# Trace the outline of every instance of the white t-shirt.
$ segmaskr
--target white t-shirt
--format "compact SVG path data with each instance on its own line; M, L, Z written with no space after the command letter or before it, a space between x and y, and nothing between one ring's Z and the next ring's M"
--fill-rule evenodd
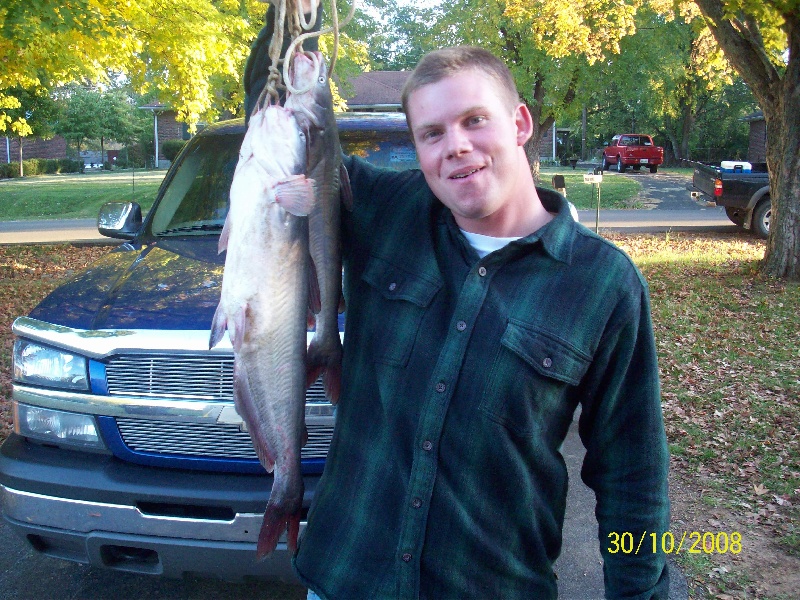
M520 237L494 237L468 232L460 229L470 244L476 251L481 259L493 251L501 249L511 242L520 239Z

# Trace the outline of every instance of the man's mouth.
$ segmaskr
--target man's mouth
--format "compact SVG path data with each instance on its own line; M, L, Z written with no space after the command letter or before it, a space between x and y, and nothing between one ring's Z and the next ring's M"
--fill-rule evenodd
M449 177L451 179L464 179L468 177L481 170L482 167L478 168L471 168L466 170L460 171L454 174Z

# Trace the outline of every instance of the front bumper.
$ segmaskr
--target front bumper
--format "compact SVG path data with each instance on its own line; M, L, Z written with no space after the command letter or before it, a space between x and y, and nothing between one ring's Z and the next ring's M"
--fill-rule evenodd
M296 583L285 540L281 540L275 552L263 561L256 561L256 541L272 483L272 476L231 473L209 473L183 470L157 469L128 464L107 455L74 452L37 445L12 434L0 449L0 506L8 524L36 550L46 555L105 568L179 578L188 573L236 581L247 577ZM304 505L307 509L319 477L306 475Z

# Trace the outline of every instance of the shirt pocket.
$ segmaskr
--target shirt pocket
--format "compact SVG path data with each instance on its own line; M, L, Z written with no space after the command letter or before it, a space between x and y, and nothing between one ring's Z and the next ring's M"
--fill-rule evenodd
M442 285L440 281L434 281L419 274L410 272L379 257L372 256L361 278L372 288L373 297L370 312L373 329L371 333L371 348L374 361L393 366L406 367L415 340L426 309Z
M531 325L510 318L487 379L486 387L481 399L480 408L491 420L501 424L518 435L527 436L548 426L553 418L562 418L568 408L566 401L566 395L570 387L579 385L591 362L591 356L556 335Z

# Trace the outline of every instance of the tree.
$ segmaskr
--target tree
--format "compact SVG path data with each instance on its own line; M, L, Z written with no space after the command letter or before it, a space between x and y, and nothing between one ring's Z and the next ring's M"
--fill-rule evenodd
M156 91L161 101L175 108L180 118L192 127L201 119L214 121L222 111L240 112L242 103L241 74L251 41L261 27L265 5L257 0L131 0L127 2L107 2L103 0L25 0L0 6L0 123L2 129L9 123L4 90L13 87L52 89L64 83L83 81L108 84L112 76L125 75L139 92Z
M15 108L8 109L7 114L11 130L15 133L19 143L19 176L24 177L23 150L24 139L29 136L34 136L46 139L53 137L52 123L57 119L58 107L49 95L38 91L33 91L23 88L14 88L5 91L6 97L14 99Z
M71 85L63 89L60 94L64 109L54 129L57 133L80 148L90 141L100 141L101 161L104 161L104 147L106 141L115 141L127 144L135 143L144 133L149 121L147 115L138 110L124 90L118 89L103 91L87 86Z
M583 0L566 3L561 0L456 0L425 11L406 10L404 30L415 33L415 40L404 47L414 55L440 46L464 43L486 47L505 59L514 76L521 95L533 115L535 132L526 148L535 179L539 179L539 145L556 120L579 114L589 89L587 83L598 77L594 65L619 51L619 40L635 31L634 15L642 0L632 0L624 4ZM465 19L463 15L480 15L479 19Z
M767 276L800 280L800 93L800 5L794 0L694 0L701 11L708 26L727 58L751 89L763 112L767 127L767 144L766 155L770 178L772 214L766 252L760 271Z

